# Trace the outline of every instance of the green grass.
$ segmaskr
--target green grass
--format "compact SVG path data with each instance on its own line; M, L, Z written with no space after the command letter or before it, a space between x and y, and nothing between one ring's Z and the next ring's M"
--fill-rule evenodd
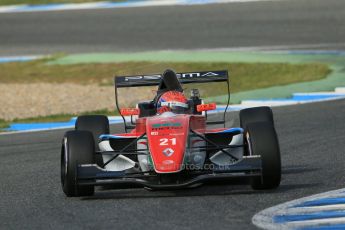
M101 115L114 116L118 115L117 111L101 110L96 110L98 111L82 112L84 113L74 114L59 114L47 116L42 116L30 118L20 119L15 119L11 121L6 121L2 119L0 119L0 130L9 127L10 123L27 123L46 122L61 122L68 121L73 117L81 115Z
M2 119L0 119L0 131L1 133L1 129L8 128L10 123L11 122L6 121Z
M85 112L77 114L59 114L47 116L42 116L31 118L19 119L15 119L11 122L18 123L34 123L38 121L38 120L41 122L53 122L64 121L68 121L73 117L80 115L102 115L113 116L118 115L117 111L110 111L105 109L103 110L99 110L95 111Z
M67 83L88 84L113 85L113 76L118 75L132 75L156 73L161 73L167 68L171 68L177 70L178 72L193 71L229 70L230 74L231 88L232 92L237 92L280 85L285 85L298 82L304 82L318 80L326 77L331 71L326 64L313 63L301 64L271 63L228 63L180 62L132 62L92 64L56 65L49 65L45 64L49 59L26 62L5 63L0 64L0 83Z
M61 3L85 3L90 2L105 1L103 0L0 0L0 5L13 5L24 4L28 4L37 5L42 4ZM122 2L125 0L111 0L114 2Z

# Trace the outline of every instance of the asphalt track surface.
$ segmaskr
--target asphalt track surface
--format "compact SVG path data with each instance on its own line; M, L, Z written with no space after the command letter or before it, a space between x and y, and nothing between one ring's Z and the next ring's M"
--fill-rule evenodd
M90 52L119 52L154 50L188 49L223 48L254 47L278 48L321 49L345 49L345 1L339 0L283 0L284 1L218 4L194 6L168 6L122 9L82 10L58 12L44 12L0 14L0 56L11 55L36 54L49 54L59 52L71 53Z
M142 189L110 190L98 190L94 197L80 198L65 198L60 186L60 143L65 130L22 134L0 135L0 229L226 229L256 229L251 223L251 219L254 214L263 209L286 201L330 190L343 188L345 184L344 168L345 160L345 125L344 121L345 107L345 99L335 101L274 108L275 122L280 141L283 170L282 184L279 189L272 191L254 191L243 181L233 181L237 183L214 184L192 189L173 191L157 191L153 192ZM118 125L112 127L113 132L121 131L122 127ZM239 119L235 119L232 124L236 125Z

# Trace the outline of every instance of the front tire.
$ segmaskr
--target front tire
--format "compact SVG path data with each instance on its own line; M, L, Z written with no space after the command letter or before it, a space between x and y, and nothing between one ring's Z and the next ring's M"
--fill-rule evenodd
M77 180L77 176L78 164L95 164L94 155L94 141L93 137L91 133L87 131L67 131L64 137L61 150L61 180L62 188L67 197L84 196L90 196L94 194L94 185L82 186L78 186Z
M108 134L110 133L108 117L103 115L84 115L78 117L75 125L75 129L78 130L88 131L92 133L95 145L95 151L99 151L100 150L98 144L99 136L103 134ZM103 161L102 155L96 155L95 159L98 166L102 167L104 162Z
M259 122L248 124L245 133L245 146L247 146L249 155L260 155L262 163L262 173L261 177L252 178L251 183L252 188L256 190L261 189L272 189L276 188L280 185L281 177L281 165L280 150L277 135L275 130L273 126L270 122Z
M241 126L244 130L249 123L262 122L267 122L272 123L273 127L274 126L273 113L270 107L264 106L260 106L262 107L257 107L242 109L240 112L240 128Z

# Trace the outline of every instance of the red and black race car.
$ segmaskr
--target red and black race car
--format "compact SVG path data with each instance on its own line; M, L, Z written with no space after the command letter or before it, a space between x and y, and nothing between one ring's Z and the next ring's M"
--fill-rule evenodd
M117 108L124 121L125 133L115 134L110 134L108 117L98 115L77 117L75 130L66 132L63 138L61 153L61 180L64 193L68 196L88 196L94 194L95 186L102 185L109 185L120 188L139 186L151 189L173 189L197 186L212 180L220 180L236 177L250 177L252 189L273 189L279 186L281 178L281 165L279 145L274 125L272 110L268 107L259 107L240 110L240 127L225 127L230 98L228 71L219 71L184 73L177 74L171 70L167 70L163 74L151 75L115 77L115 96ZM216 109L216 103L205 104L200 97L197 89L191 89L191 98L185 98L183 85L193 83L213 83L211 82L227 83L227 105L221 119L216 121L208 121L211 116L207 116L207 111ZM153 100L138 103L136 108L120 108L118 96L121 88L144 86L158 86L157 93ZM209 128L209 126L222 125L224 128Z

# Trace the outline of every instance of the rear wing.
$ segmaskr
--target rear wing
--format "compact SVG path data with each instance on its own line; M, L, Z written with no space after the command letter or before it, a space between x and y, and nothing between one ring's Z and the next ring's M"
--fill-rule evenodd
M177 73L177 78L181 84L199 83L220 82L226 82L227 86L227 91L228 95L226 108L223 114L223 120L219 121L212 121L207 124L223 124L225 128L226 113L228 109L230 101L230 86L228 74L228 70L221 70L219 71L213 71L193 72ZM123 115L121 115L120 110L118 98L118 88L134 87L151 86L157 86L161 84L162 78L162 74L155 74L151 75L147 75L125 76L114 76L115 88L115 96L116 106L118 111L122 117L124 122L126 133L128 128L134 128L134 124L131 119L132 126L127 124L125 119Z
M224 81L228 81L228 71L207 71L205 72L195 72L181 73L177 73L177 76L181 84L196 83L219 82ZM148 75L126 76L121 76L115 77L115 87L119 88L126 87L152 86L159 85L162 78L162 74L156 74L152 75Z

